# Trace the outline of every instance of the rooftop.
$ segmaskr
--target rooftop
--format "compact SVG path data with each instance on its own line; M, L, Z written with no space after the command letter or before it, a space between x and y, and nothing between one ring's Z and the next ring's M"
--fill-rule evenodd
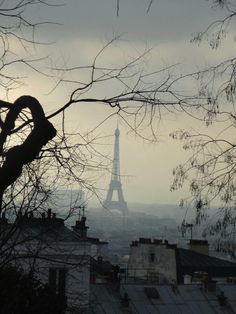
M154 314L158 313L179 314L195 314L204 313L208 314L223 313L236 313L236 285L226 284L220 284L216 286L216 292L206 292L201 285L159 285L137 284L121 284L120 294L113 291L109 285L103 285L95 284L91 286L91 304L92 306L91 313L133 313L140 314L149 313ZM124 303L121 299L125 297L128 302Z
M134 247L139 245L139 244L156 245L164 245L169 248L175 249L176 248L176 244L171 244L167 242L169 241L165 240L164 241L160 239L143 238L139 238L139 240L133 241L132 240L131 247Z
M198 253L191 250L184 249L179 247L176 251L176 261L178 273L178 281L182 281L183 276L186 274L192 274L197 271L204 271L208 273L210 277L219 278L221 277L236 276L236 263L210 256L203 254Z
M86 241L86 239L81 239L81 237L66 226L65 226L63 218L57 218L55 213L51 213L51 209L48 209L47 213L42 213L41 215L35 216L32 212L24 215L20 214L18 215L13 223L9 222L3 213L0 219L0 225L4 231L4 235L5 234L10 232L12 241L16 241L16 237L19 242L22 237L27 240L35 240L39 239L43 241L75 242L82 241L80 240Z

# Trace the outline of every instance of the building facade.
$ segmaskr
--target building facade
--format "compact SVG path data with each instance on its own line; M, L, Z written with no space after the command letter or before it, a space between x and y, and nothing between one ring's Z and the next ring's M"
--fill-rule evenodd
M170 244L166 241L141 238L137 241L133 241L130 248L130 255L128 263L127 276L130 277L157 282L161 284L167 283L183 283L187 275L190 283L198 280L199 277L206 277L210 279L224 280L228 277L236 277L236 263L231 262L214 257L208 255L208 245L207 241L197 240L191 240L189 247L190 249L179 248L175 245Z
M6 255L1 254L1 259L27 272L31 272L37 280L48 285L64 302L67 309L68 313L82 313L87 311L89 299L90 263L91 243L86 237L82 237L72 230L65 226L63 219L57 217L48 210L47 214L42 214L40 218L32 215L18 216L14 223L8 223L5 217L1 217L1 235L3 239L8 239L2 248Z
M133 241L130 248L130 257L128 262L128 266L127 273L129 277L135 277L147 280L162 281L177 281L176 265L175 252L176 245L171 245L166 242L162 242L161 240L155 240L140 238L140 241Z

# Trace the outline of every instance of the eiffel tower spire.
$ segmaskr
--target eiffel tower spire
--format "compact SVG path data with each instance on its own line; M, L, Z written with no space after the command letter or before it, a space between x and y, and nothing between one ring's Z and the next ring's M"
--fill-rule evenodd
M120 132L118 128L118 126L115 131L115 137L114 154L112 166L112 171L111 180L105 201L103 202L103 206L109 209L116 209L120 211L123 215L124 216L128 213L128 209L127 204L124 199L122 188L122 185L120 179L120 159L119 154L120 156L119 147L119 140ZM112 200L113 196L113 194L116 190L117 194L117 200Z

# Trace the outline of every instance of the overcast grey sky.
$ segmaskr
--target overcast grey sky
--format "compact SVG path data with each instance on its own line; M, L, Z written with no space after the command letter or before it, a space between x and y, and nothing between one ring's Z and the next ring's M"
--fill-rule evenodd
M195 70L209 64L213 64L232 54L233 35L228 37L224 45L216 51L212 51L206 43L199 46L190 43L193 34L203 30L213 21L223 13L211 7L211 1L201 0L154 0L150 12L146 13L149 0L138 0L120 1L120 10L118 18L116 14L116 0L67 0L64 6L53 8L38 8L37 12L27 12L36 18L60 22L61 26L43 26L37 35L43 40L54 41L54 45L40 48L44 53L49 53L56 64L60 64L63 60L68 66L78 64L82 65L90 63L103 44L116 35L122 34L121 38L106 57L108 62L118 63L122 62L121 55L125 58L133 54L144 51L146 47L153 47L147 65L152 69L176 63L181 63L178 71L188 71ZM175 193L169 192L172 176L172 169L186 157L185 152L182 151L180 143L174 142L169 139L168 134L178 128L183 127L189 128L194 127L198 128L199 124L195 124L190 120L171 116L161 124L159 132L159 142L151 145L129 133L120 120L121 137L121 171L124 176L123 181L124 194L127 202L166 203L177 203L180 198L186 194L186 190ZM50 88L46 80L30 74L26 86L13 95L15 97L23 93L32 94L39 98L41 102L48 105L47 111L61 103L67 98L69 93L66 89L56 90L53 94L47 95ZM68 113L72 128L80 130L84 132L100 122L106 114L107 109L93 105L73 108ZM113 134L117 122L115 118L100 127L99 134L109 135ZM111 175L107 174L103 179L98 182L98 188L107 189ZM105 153L113 154L113 138L109 137ZM106 90L101 90L100 93L106 93ZM107 86L108 89L113 87Z

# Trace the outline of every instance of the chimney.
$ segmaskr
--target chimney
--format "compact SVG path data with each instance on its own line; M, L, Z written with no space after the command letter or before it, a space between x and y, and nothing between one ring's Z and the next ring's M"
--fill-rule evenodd
M103 257L102 256L98 256L97 259L98 262L101 263L103 262Z
M209 245L207 240L199 240L191 239L188 244L189 250L191 250L198 253L206 255L209 255Z
M205 291L215 293L216 291L216 285L217 281L215 280L209 279L211 280L206 280L204 283L204 285Z
M72 227L74 232L75 232L82 238L87 238L87 229L90 227L86 226L86 217L84 216L82 216L81 219L77 220L75 226Z
M192 276L188 274L185 274L184 277L184 284L191 284L192 282Z
M22 219L23 216L21 210L19 213L18 211L17 217L18 219Z
M49 208L47 212L48 219L51 219L51 208Z
M1 216L0 214L0 224L7 224L8 222L7 218L6 217L5 212L3 212Z

